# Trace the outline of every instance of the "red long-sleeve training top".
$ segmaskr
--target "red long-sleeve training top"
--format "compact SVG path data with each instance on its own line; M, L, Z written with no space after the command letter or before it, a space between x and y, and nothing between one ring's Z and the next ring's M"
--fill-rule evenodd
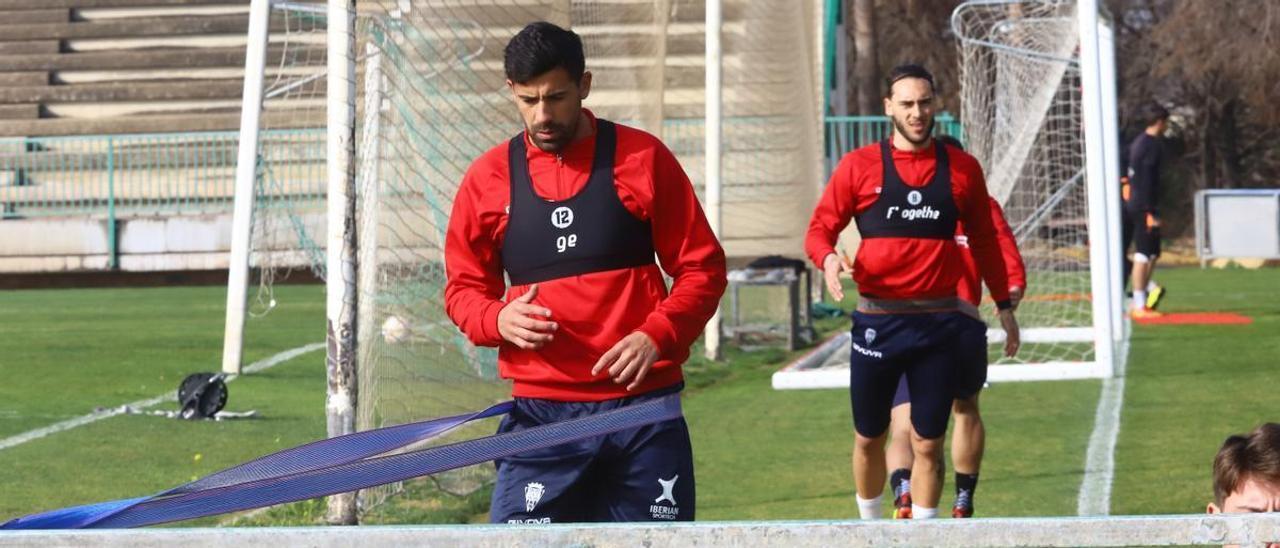
M911 299L955 296L965 268L959 247L953 239L888 237L863 239L856 255L853 276L861 295L887 299ZM805 239L806 253L820 269L826 255L833 253L838 235L856 215L870 207L879 196L884 176L879 143L873 143L848 153L836 167L814 212ZM1009 298L1007 274L992 222L988 195L981 167L973 157L962 150L948 145L947 152L950 161L952 194L967 235L978 269L999 307L1007 307ZM936 149L931 146L919 151L905 151L891 146L893 162L904 183L910 187L921 188L932 179L936 168Z
M1025 266L1013 233L998 202L992 197L990 201L991 218L996 231L997 240L1005 262L1009 288L1018 287L1025 290L1027 286ZM981 280L976 264L968 244L968 238L961 223L958 227L957 242L963 251L962 256L964 267L961 283L958 287L958 296L976 306L980 305L982 295Z
M456 195L445 241L447 315L475 345L499 347L499 374L514 381L514 396L570 401L597 401L633 395L673 385L682 380L681 365L688 357L690 348L715 310L727 284L724 251L711 230L689 180L672 153L656 137L637 129L618 125L613 184L624 207L637 218L650 222L655 251L661 268L674 279L669 294L659 267L652 265L571 276L539 283L534 303L552 310L551 320L559 325L553 340L538 350L523 350L501 339L496 320L505 303L528 292L529 286L505 287L501 256L510 199L507 141L489 150L470 166ZM568 199L584 188L590 174L596 141L593 135L573 142L558 156L529 145L526 156L536 195L553 202ZM604 372L592 377L591 369L600 356L625 336L638 330L648 335L658 347L659 358L641 385L629 392ZM595 116L585 111L594 129Z

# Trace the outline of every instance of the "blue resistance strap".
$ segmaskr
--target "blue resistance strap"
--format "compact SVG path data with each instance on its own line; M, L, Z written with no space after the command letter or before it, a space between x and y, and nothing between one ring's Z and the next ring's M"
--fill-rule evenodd
M482 411L340 436L281 451L149 497L132 498L66 508L21 517L0 525L0 529L61 529L138 527L232 512L346 492L396 482L681 417L679 393L657 399L567 421L410 452L379 457L383 453L441 435L467 422L509 413L513 402L500 403Z

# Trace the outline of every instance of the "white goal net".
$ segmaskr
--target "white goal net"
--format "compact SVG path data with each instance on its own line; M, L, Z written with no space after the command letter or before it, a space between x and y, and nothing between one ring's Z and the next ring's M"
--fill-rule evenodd
M520 131L523 127L505 84L502 49L524 25L541 19L571 28L583 38L588 70L594 73L592 92L584 105L598 116L644 129L661 137L689 175L700 197L704 196L705 5L698 0L360 0L355 13L355 210L350 221L355 233L355 329L359 430L477 409L509 394L509 386L497 377L495 350L471 346L445 315L443 241L455 193L466 169L483 152ZM821 63L818 54L820 1L726 0L723 13L722 238L731 257L751 257L781 252L800 257L805 223L821 183L819 112ZM260 274L259 298L251 300L249 322L272 307L272 283L287 269L309 268L325 276L325 174L326 104L326 15L324 3L275 1L267 40L251 262ZM435 477L433 481L449 492L466 493L485 483L493 468L489 465ZM385 496L386 490L365 494L366 507Z

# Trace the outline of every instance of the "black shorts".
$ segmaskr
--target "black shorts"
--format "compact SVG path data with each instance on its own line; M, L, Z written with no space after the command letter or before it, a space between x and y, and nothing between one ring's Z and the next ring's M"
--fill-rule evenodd
M913 428L922 436L929 439L941 438L945 433L953 400L957 395L961 369L966 361L971 361L971 351L957 351L957 344L964 344L967 331L972 332L975 320L959 311L951 312L891 314L870 314L854 312L851 347L850 388L854 425L858 433L866 437L879 437L888 428L895 389L905 375L912 404L911 417Z
M691 446L686 422L682 417L629 430L520 454L496 461L498 474L491 501L490 522L495 523L627 522L634 521L693 521L696 499ZM506 433L594 414L650 400L680 390L680 385L638 396L597 402L566 402L516 397L514 410L501 422L498 433Z
M988 371L988 352L987 327L984 322L970 317L970 325L966 328L963 338L958 347L962 349L959 353L965 356L957 373L955 399L968 399L980 392L986 382ZM892 406L894 407L911 402L910 391L905 373L900 379L894 395Z
M1129 211L1129 216L1131 223L1131 228L1135 245L1135 251L1150 258L1158 257L1161 251L1160 228L1148 226L1147 214Z

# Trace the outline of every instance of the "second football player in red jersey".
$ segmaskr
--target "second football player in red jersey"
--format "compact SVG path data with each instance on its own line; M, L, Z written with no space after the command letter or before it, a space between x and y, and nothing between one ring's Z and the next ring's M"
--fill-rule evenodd
M1019 343L1018 328L1011 307L1007 275L991 219L989 198L979 163L965 152L937 144L932 137L935 102L932 74L916 64L896 67L886 80L885 110L895 127L891 139L855 150L844 157L834 171L811 220L806 240L806 254L823 269L826 284L836 299L844 298L838 275L849 270L833 250L838 233L855 219L862 238L852 269L860 297L853 321L850 386L855 429L853 468L860 514L865 518L879 517L886 472L884 447L894 392L900 378L906 374L912 399L914 503L913 518L935 517L940 496L942 440L956 391L957 349L965 343L964 334L977 320L962 312L957 290L964 268L954 234L962 221L979 270L998 306L1001 323L1007 334L1005 354L1015 354Z
M972 517L979 473L985 445L985 427L979 410L979 395L987 379L988 357L987 325L976 321L965 334L964 359L958 372L956 397L952 408L955 418L952 435L951 452L955 483L955 496L952 517ZM887 467L890 471L889 484L894 500L894 518L911 518L911 466L913 461L910 441L910 393L905 378L900 381L894 397L889 441L886 453ZM998 203L993 197L990 201L992 218L1000 248L1006 264L1011 302L1015 310L1026 289L1027 280L1024 264L1013 233ZM974 308L970 310L977 318L982 296L981 278L968 244L968 237L961 225L956 237L965 267L957 295ZM953 137L940 135L935 140L958 150L963 150L961 143Z

